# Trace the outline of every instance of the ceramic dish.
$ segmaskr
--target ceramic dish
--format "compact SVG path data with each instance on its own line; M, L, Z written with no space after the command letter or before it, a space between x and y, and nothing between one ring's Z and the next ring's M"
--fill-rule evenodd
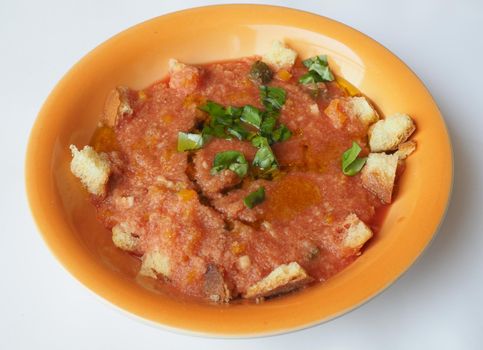
M426 88L404 63L375 41L343 24L313 14L280 7L247 5L228 5L197 8L165 15L140 24L117 35L90 52L66 74L47 99L32 130L26 160L26 177L27 191L33 215L46 243L58 259L74 277L99 296L128 313L170 329L211 336L256 336L280 333L302 328L328 320L355 308L384 289L409 268L433 237L443 217L449 198L452 181L452 153L449 139L442 116ZM264 53L274 39L282 39L304 58L325 52L332 60L331 68L371 98L385 115L404 110L416 120L418 150L409 160L396 197L379 232L356 262L328 281L295 293L259 304L247 303L218 306L192 302L165 294L136 282L134 270L120 267L127 255L113 246L106 248L105 240L110 240L110 235L96 220L94 210L69 170L69 144L87 144L101 116L106 95L118 84L140 89L167 75L167 58L174 57L189 63L202 63Z

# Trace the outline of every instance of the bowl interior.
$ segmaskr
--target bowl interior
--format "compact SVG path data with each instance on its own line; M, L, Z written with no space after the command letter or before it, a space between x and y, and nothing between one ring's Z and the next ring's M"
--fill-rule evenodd
M46 101L32 130L26 162L27 191L33 214L47 244L63 265L82 283L109 302L133 314L166 327L202 334L247 336L276 333L299 328L330 319L355 307L385 288L410 266L432 238L444 213L449 196L452 178L452 160L450 144L443 119L429 93L418 79L399 59L373 40L344 25L316 15L272 6L231 5L199 8L175 13L153 19L127 30L109 40L88 54L65 75ZM88 143L99 119L108 93L119 84L137 89L144 88L167 74L167 60L172 57L188 63L200 63L265 53L273 39L282 39L304 57L322 53L328 54L332 69L357 87L374 102L385 115L403 111L414 117L418 128L414 138L418 143L418 151L408 159L406 170L399 183L395 201L390 208L379 233L368 246L363 255L344 271L327 282L287 296L256 305L244 303L225 306L210 306L175 297L153 285L143 286L136 281L137 261L110 244L110 235L97 221L86 194L69 170L70 156L68 146L72 143L80 146Z

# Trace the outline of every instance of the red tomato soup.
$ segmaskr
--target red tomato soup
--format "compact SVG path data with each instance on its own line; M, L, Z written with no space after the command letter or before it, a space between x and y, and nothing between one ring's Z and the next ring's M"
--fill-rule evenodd
M353 105L361 98L377 121L379 117L368 101L340 78L323 77L320 71L299 60L287 68L261 63L260 57L250 57L232 61L192 66L172 61L168 78L141 91L118 87L114 99L119 105L114 117L107 115L93 137L91 147L108 166L109 175L103 191L90 195L103 226L112 231L114 244L142 261L139 277L155 279L185 295L213 302L228 302L240 297L259 301L312 283L323 282L349 265L361 254L364 243L374 235L389 198L370 186L381 179L364 175L366 158L371 152L368 136L370 125ZM348 166L344 167L343 155L350 149L356 156L345 155ZM402 162L395 154L383 154Z

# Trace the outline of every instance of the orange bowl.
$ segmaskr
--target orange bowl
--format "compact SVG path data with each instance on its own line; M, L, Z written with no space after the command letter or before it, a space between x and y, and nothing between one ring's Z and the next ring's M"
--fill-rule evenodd
M228 336L254 336L272 334L298 329L329 320L356 307L383 290L410 267L433 237L442 219L449 199L452 182L452 152L444 121L429 92L411 70L393 54L372 39L345 25L313 14L280 7L247 5L226 5L191 9L162 16L135 26L113 37L88 54L70 70L54 89L41 109L31 133L26 160L26 185L32 213L47 244L58 259L74 277L91 290L112 304L136 316L167 328L203 335ZM378 234L360 257L345 270L328 281L289 295L259 304L244 303L222 306L215 306L187 301L139 284L135 278L135 268L129 263L127 255L108 244L111 235L96 221L95 213L84 192L69 171L70 154L68 148L71 143L82 145L88 143L102 112L106 96L116 86L125 85L135 89L144 88L167 74L167 61L171 56L188 63L201 63L265 53L273 39L282 39L304 57L322 53L328 54L332 69L350 82L372 99L383 113L406 112L414 118L418 128L414 138L418 143L417 152L409 158L406 170L399 183L399 190Z

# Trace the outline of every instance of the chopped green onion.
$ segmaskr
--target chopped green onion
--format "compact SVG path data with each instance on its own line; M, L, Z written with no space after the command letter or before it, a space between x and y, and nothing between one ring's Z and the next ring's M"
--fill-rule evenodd
M265 189L262 185L258 190L252 192L244 198L243 203L244 201L245 206L251 209L255 206L261 203L265 200Z
M182 152L190 150L195 150L200 148L203 146L204 142L203 136L201 134L197 134L180 132L178 133L178 137L177 148L178 152Z
M285 103L286 99L286 91L281 88L266 86L259 86L261 100L266 109L270 111L280 111Z
M244 177L247 173L248 169L248 164L242 152L236 151L225 151L217 154L214 159L213 166L211 170L211 174L214 175L218 173L223 170L228 169L236 173L240 178Z
M358 156L362 150L360 146L355 142L353 142L352 146L342 154L342 170L344 174L349 176L353 176L359 172L362 168L366 162L367 158L358 158Z
M261 113L259 109L255 107L250 105L246 105L245 107L244 105L243 111L240 118L242 121L247 123L259 129L262 121L262 118Z

